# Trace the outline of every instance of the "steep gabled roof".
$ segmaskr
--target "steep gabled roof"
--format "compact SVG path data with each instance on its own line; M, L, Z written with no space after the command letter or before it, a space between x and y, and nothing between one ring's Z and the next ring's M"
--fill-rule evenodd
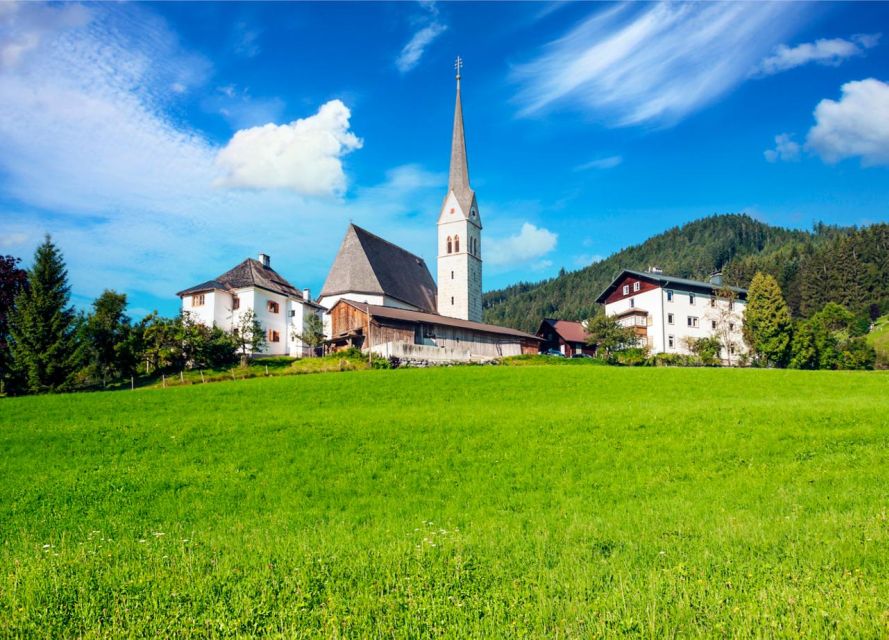
M540 337L515 329L444 316L435 313L421 312L398 308L361 303L346 299L342 299L336 304L347 304L370 315L374 318L413 323L420 323L458 328L499 335L507 335L531 340L540 341Z
M555 319L544 319L538 332L539 333L543 330L544 325L548 325L557 334L566 341L571 342L585 342L588 336L586 329L581 322Z
M181 297L186 295L203 291L218 290L230 291L236 289L251 287L257 287L286 296L303 299L302 292L297 289L273 269L265 266L255 259L249 258L213 280L188 288L176 294Z
M423 259L351 223L321 291L320 298L351 292L389 296L424 311L435 313L436 309L436 285Z
M746 299L747 289L731 286L726 287L718 284L666 275L661 273L641 272L624 268L602 293L597 297L596 302L602 304L627 275L631 276L666 287L696 291L711 292L726 288L736 293L741 300Z

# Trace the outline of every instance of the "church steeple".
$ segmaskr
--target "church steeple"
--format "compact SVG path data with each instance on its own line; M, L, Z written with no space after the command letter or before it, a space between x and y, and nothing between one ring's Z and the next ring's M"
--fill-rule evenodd
M464 131L460 85L462 61L458 56L455 64L457 85L448 188L438 222L438 248L437 310L439 314L478 322L482 321L482 292L481 225L475 194L470 186Z
M467 155L465 141L460 82L463 63L461 58L457 57L455 65L456 73L456 96L450 165L448 190L455 195L465 217L470 218L470 210L473 206L474 193L470 186Z

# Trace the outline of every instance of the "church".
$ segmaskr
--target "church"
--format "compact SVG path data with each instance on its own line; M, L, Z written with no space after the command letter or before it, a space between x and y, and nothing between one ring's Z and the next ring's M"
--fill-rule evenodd
M458 57L455 113L451 149L448 189L437 221L437 287L423 259L354 224L350 224L317 302L327 310L324 322L329 348L335 350L353 346L385 356L432 361L467 361L538 352L540 339L531 334L482 322L482 225L475 193L470 185L461 98L461 62Z
M248 259L225 274L179 292L183 311L205 324L231 330L245 312L252 311L261 322L268 343L260 355L310 355L311 351L300 338L312 315L321 315L328 352L353 347L383 355L430 362L481 361L499 357L539 352L540 338L532 334L482 322L482 225L475 193L470 185L460 89L461 60L457 58L456 95L448 187L437 222L437 286L424 259L356 225L350 223L316 303L307 289L300 291L271 268L269 256L260 253L259 260Z

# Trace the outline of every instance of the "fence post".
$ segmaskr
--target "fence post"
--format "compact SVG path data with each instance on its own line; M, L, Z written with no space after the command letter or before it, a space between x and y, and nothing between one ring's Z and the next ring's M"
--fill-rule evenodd
M234 369L233 367L230 371L232 376L233 381L236 380Z
M202 383L205 383L204 375L202 370L200 370L200 372Z
M268 376L269 374L268 369L268 365L265 365L265 375Z
M134 376L131 376L131 390L134 390Z
M165 374L162 374L162 382L163 388L166 388L165 379Z
M184 383L184 371L181 371L180 374L180 382L183 383Z

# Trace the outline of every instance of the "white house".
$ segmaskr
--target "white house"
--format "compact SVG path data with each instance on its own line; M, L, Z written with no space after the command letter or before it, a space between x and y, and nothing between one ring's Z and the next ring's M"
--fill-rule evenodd
M600 295L596 301L605 306L605 313L610 316L616 316L623 325L635 329L640 344L648 349L651 354L664 353L690 354L689 343L693 339L719 337L723 345L720 357L726 364L734 364L737 357L746 351L742 336L743 311L746 305L747 290L735 287L723 287L720 276L715 276L708 282L699 281L665 275L657 269L641 272L624 269ZM733 293L730 299L718 294L723 289Z
M311 354L311 349L293 334L303 334L306 321L311 315L320 316L323 311L321 306L311 301L309 290L299 291L270 266L270 257L261 253L258 260L248 258L232 269L216 278L181 291L177 295L181 298L183 311L192 314L196 320L208 326L217 326L228 332L239 322L242 314L252 309L265 332L267 345L260 355L286 355L299 357Z

